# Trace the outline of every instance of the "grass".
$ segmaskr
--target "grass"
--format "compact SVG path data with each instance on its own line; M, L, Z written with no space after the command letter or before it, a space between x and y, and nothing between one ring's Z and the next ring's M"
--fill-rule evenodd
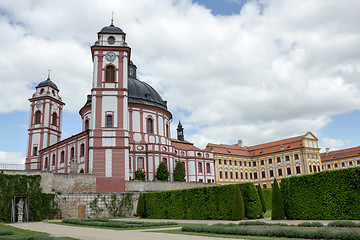
M14 227L6 225L0 224L0 225L2 228L10 230L14 232L14 234L10 236L6 236L0 237L0 240L3 239L15 239L18 237L32 236L39 235L43 235L49 236L49 234L35 231L27 230ZM74 238L65 237L61 238L53 238L56 239L60 239L77 240Z

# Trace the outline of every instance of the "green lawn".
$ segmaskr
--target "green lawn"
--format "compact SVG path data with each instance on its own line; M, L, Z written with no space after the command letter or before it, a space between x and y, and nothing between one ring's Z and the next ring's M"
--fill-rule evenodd
M14 233L14 235L11 235L0 237L0 239L5 239L13 237L29 236L40 235L38 234L45 235L50 235L46 233L45 233L28 230L26 230L10 226L2 224L0 224L0 225L2 228L12 230ZM65 237L67 238L53 238L56 239L65 239L76 240L75 238L71 238Z

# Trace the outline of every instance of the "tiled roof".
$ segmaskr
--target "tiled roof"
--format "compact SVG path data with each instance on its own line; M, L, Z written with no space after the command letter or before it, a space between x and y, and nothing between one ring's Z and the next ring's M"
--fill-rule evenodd
M225 154L243 156L257 156L262 155L269 154L281 151L281 147L282 145L283 151L295 149L302 147L302 139L303 135L294 137L271 142L252 146L245 146L241 147L236 144L233 145L217 144L208 143L205 150L220 154Z
M174 147L177 149L184 150L201 151L202 150L194 146L194 144L190 142L186 141L181 141L177 139L171 139L172 145Z
M320 154L321 160L322 162L334 160L339 159L354 157L359 157L360 155L360 146L356 147L350 148L340 150L332 151L328 153L322 153Z

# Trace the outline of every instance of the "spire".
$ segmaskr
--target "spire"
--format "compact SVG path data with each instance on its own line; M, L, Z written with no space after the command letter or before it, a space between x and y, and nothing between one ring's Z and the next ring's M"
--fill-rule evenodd
M111 25L109 26L114 26L113 21L113 12L112 12Z
M185 128L183 128L181 123L179 119L179 121L177 129L177 139L181 141L184 141L184 136L183 129Z
M50 75L51 69L48 69L48 79L50 79Z

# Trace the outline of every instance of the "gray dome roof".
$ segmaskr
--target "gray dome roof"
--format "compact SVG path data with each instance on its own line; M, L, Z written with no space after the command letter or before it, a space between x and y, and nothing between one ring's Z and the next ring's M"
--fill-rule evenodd
M162 99L159 93L153 88L148 84L139 80L129 76L128 81L129 98L128 102L131 103L135 103L148 105L158 107L167 110L167 102L162 100Z
M115 27L112 23L110 26L103 27L99 33L115 34L124 34L124 32L119 27Z
M59 90L55 83L50 80L50 78L48 78L44 81L40 82L36 88L40 87L44 87L49 86L55 89L55 90Z

